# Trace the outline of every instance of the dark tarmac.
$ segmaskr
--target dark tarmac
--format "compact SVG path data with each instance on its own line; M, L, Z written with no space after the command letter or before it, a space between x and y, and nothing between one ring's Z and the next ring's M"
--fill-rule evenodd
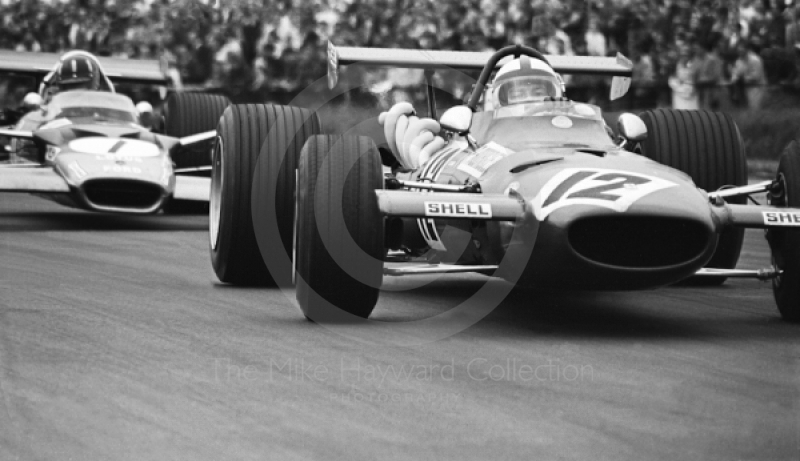
M769 283L732 279L720 288L675 287L634 293L546 294L515 290L482 321L445 339L412 346L373 345L346 333L307 322L293 305L293 295L276 289L230 287L218 283L209 263L206 216L121 217L74 211L28 195L0 194L0 460L158 460L427 459L726 460L800 460L800 327L780 321ZM464 301L489 279L476 275L444 276L415 291L383 294L372 319L397 322L434 316ZM760 231L748 231L740 268L767 267L770 253ZM409 279L384 279L388 287L399 288Z

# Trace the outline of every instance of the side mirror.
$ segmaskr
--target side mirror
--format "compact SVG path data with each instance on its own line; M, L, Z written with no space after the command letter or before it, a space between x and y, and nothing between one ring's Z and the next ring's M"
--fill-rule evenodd
M646 139L648 134L646 125L639 116L629 113L624 113L619 116L617 123L618 132L626 141L635 143L643 141Z
M471 126L473 113L469 107L465 105L459 105L446 110L440 119L440 124L443 129L460 135L463 135L468 133Z

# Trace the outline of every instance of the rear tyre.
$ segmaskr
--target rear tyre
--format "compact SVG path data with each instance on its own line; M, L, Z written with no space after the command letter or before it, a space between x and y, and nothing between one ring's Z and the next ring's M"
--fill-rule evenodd
M212 265L220 281L240 285L290 285L292 274L291 258L294 216L294 199L296 167L302 147L308 137L321 131L318 117L310 111L294 107L270 105L235 105L229 107L219 121L217 142L213 153L209 228ZM260 220L275 220L280 236L256 236L255 225ZM269 271L262 255L270 258ZM259 215L253 216L254 205Z
M790 322L800 322L800 230L794 229L773 229L767 230L767 238L771 247L773 264L782 271L781 275L772 281L774 295L778 309L783 319ZM792 141L785 149L780 159L777 174L777 179L782 185L783 194L779 196L770 196L771 205L800 208L800 144L796 141Z
M680 170L690 175L698 187L709 192L728 186L747 185L747 167L744 146L739 131L732 118L728 114L699 110L679 110L657 109L644 112L641 116L648 129L648 137L641 145L643 155L661 163ZM711 268L732 269L736 267L744 239L744 229L728 228L721 232L713 258L705 266ZM689 278L689 283L699 285L721 285L727 277L717 277ZM745 203L746 197L730 198L731 203Z
M383 188L382 164L378 150L371 138L351 136L314 136L307 141L299 166L296 264L297 278L297 298L304 315L312 321L341 321L347 318L341 311L366 319L373 310L379 295L383 269L384 239L384 221L379 211L375 190Z
M215 130L219 119L230 102L227 97L218 95L199 93L173 93L167 101L165 110L164 131L167 136L178 138ZM184 148L175 153L172 159L176 169L192 168L209 166L211 162L211 151L213 147L211 142L202 142L195 145ZM182 200L170 200L163 208L166 213L175 214L201 214L208 213L209 205L205 202Z

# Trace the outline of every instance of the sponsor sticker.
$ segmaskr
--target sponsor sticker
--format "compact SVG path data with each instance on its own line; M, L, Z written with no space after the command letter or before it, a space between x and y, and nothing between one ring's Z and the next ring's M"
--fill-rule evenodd
M46 161L48 161L52 162L60 152L60 148L54 146L48 145L46 149L45 158Z
M561 115L554 117L551 121L552 125L558 128L566 129L571 128L573 124L572 120L568 117Z
M796 212L790 212L770 211L768 212L762 212L764 224L768 226L785 226L800 227L800 213Z
M514 152L494 142L489 142L464 159L456 168L474 177L479 178L493 165Z
M459 202L443 202L425 201L425 216L438 217L469 218L476 219L492 219L492 210L490 204L471 203Z
M609 208L618 212L624 212L634 203L645 196L657 191L676 186L673 182L660 178L637 173L616 170L569 168L561 171L550 179L541 189L532 202L534 213L538 220L544 220L549 214L558 209L566 206L583 204Z
M117 162L143 163L142 158L138 157L125 156L121 156L110 154L102 154L95 157L98 160Z
M594 110L591 106L584 104L575 104L574 109L575 113L581 116L586 117L592 117L596 115Z

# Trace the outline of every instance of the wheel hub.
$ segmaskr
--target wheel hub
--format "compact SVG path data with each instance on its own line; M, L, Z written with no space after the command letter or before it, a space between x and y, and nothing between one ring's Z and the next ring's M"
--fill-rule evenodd
M209 237L212 250L216 250L219 239L219 231L221 223L222 193L223 190L224 176L222 156L224 148L221 137L217 135L212 157L212 168L210 197L209 216Z

